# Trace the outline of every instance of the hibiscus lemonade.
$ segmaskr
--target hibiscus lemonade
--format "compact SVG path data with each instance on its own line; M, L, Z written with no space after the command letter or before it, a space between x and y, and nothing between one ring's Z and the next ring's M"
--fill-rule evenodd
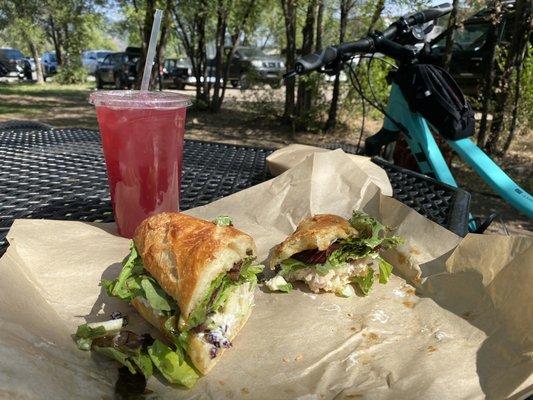
M179 94L162 92L116 91L98 91L90 95L90 101L95 105L102 141L114 214L119 234L125 237L131 238L140 222L148 216L161 212L179 210L179 200L186 108L191 104L188 98Z

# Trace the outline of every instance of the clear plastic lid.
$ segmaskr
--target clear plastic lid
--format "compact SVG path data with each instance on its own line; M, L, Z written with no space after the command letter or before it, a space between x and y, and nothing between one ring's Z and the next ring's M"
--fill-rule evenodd
M88 101L96 106L104 106L116 108L140 108L144 109L149 108L184 108L190 106L192 103L189 97L176 93L171 92L153 91L142 92L137 90L113 90L109 91L95 91L90 94Z

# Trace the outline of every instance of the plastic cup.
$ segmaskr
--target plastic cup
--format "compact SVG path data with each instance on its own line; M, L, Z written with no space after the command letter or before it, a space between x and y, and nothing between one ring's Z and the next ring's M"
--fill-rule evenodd
M165 92L113 91L97 91L90 94L90 102L95 105L107 170L113 210L119 235L130 238L133 236L136 228L145 218L157 213L169 211L179 211L179 202L186 110L191 103L187 96Z

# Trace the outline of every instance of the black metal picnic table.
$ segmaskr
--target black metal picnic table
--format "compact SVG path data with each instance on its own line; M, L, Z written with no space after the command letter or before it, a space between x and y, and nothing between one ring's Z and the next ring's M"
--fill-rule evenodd
M5 236L14 220L20 218L37 218L102 222L114 222L108 189L99 131L84 129L0 128L0 254L4 253L8 245ZM181 191L180 207L184 210L203 205L271 178L266 165L266 158L274 149L190 140L186 140L184 150L184 164ZM379 159L373 159L386 170L393 188L394 197L439 224L462 236L466 235L470 196L467 192L440 183L430 178L398 167Z

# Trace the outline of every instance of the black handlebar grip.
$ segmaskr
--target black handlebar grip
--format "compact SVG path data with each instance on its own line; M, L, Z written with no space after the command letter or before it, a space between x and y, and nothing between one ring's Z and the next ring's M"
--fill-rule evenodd
M436 19L451 12L452 10L452 5L449 3L443 3L439 5L429 9L418 12L412 15L408 19L408 23L410 26L425 23Z
M336 47L326 47L323 51L316 53L306 55L297 60L295 64L295 72L298 74L304 74L318 69L333 61L337 58L338 53Z

